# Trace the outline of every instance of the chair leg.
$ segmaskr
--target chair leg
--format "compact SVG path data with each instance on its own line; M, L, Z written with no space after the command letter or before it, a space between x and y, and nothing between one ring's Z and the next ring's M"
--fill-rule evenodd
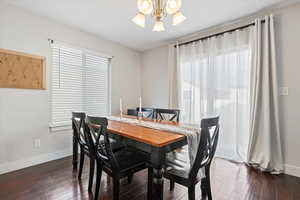
M175 182L172 180L170 180L170 191L173 191L175 186Z
M90 158L90 165L89 178L88 191L92 192L90 191L92 191L93 179L94 175L95 161L93 158Z
M110 185L111 179L112 178L108 175L106 176L107 178L106 177L107 183L107 185Z
M206 199L207 195L208 197L207 192L207 186L206 179L205 178L201 180L201 187L200 185L201 191L201 199L204 199L202 200Z
M210 171L208 166L206 169L205 167L205 175L206 177L201 180L201 187L202 199L206 199L207 196L208 200L212 200L211 186L210 179Z
M147 199L150 200L151 200L152 196L152 189L153 173L153 169L154 168L150 167L148 169L148 177L147 192Z
M206 182L205 180L206 184L206 188L208 199L208 200L212 200L211 184L210 179L210 167L208 166L205 170L206 178Z
M80 163L79 168L78 179L81 179L83 168L85 156L83 148L80 148Z
M195 185L188 187L188 199L191 200L195 200Z
M119 194L120 190L119 192L120 186L120 179L117 177L113 177L113 200L119 200Z
M131 175L128 175L127 180L129 185L131 183L133 178L133 174L129 174Z
M97 166L96 180L96 184L95 193L94 200L97 200L99 195L100 186L101 182L102 171L102 167L101 166Z

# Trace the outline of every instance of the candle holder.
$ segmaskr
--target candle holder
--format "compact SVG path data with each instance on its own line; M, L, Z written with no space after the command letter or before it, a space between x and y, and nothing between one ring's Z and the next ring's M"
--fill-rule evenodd
M139 111L137 115L138 120L140 121L142 118L143 117L143 113Z

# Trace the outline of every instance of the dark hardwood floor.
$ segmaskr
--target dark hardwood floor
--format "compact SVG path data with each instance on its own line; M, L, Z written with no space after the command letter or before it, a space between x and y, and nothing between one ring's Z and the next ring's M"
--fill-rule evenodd
M88 163L85 167L83 174L82 180L78 182L76 171L72 170L71 157L66 158L5 174L0 176L0 200L72 200L70 199L83 200L92 199L93 195L88 193L87 189L88 177ZM241 164L237 164L221 159L215 159L212 168L212 188L214 200L300 200L300 178L284 175L277 176L259 172L249 168ZM147 170L136 174L131 184L127 184L126 180L122 181L121 186L121 200L146 200L147 176ZM165 200L187 200L187 189L176 184L174 192L169 192L169 182L165 180ZM112 182L104 174L101 185L101 200L107 200L111 199L112 189ZM200 196L200 184L195 195Z

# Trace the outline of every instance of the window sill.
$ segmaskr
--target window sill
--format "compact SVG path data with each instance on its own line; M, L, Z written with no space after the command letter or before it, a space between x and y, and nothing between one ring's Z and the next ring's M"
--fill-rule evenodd
M72 126L70 125L68 125L58 126L51 125L49 126L50 132L55 132L68 131L72 130Z

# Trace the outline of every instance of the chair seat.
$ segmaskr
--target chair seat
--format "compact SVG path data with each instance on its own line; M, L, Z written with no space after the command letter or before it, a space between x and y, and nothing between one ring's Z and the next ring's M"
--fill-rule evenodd
M189 173L186 171L174 169L168 169L170 170L166 169L168 170L164 173L170 174L172 176L178 176L183 178L187 178L189 177Z
M135 149L131 148L124 148L114 153L116 161L118 162L120 170L120 175L123 176L127 176L129 172L130 173L133 173L141 170L142 169L147 168L147 163L149 159L149 157L147 154ZM111 167L108 163L104 163L104 165L103 167L105 171L111 172Z
M164 174L164 177L170 180L173 180L178 183L187 187L189 187L191 185L196 184L202 180L200 179L205 177L201 176L197 176L196 180L192 182L193 181L189 179L189 172L187 171L175 169L171 168L172 169L167 169Z
M188 171L190 170L190 163L189 154L188 145L186 145L179 149L177 149L175 150L166 154L166 163L167 167L170 167L176 169Z

